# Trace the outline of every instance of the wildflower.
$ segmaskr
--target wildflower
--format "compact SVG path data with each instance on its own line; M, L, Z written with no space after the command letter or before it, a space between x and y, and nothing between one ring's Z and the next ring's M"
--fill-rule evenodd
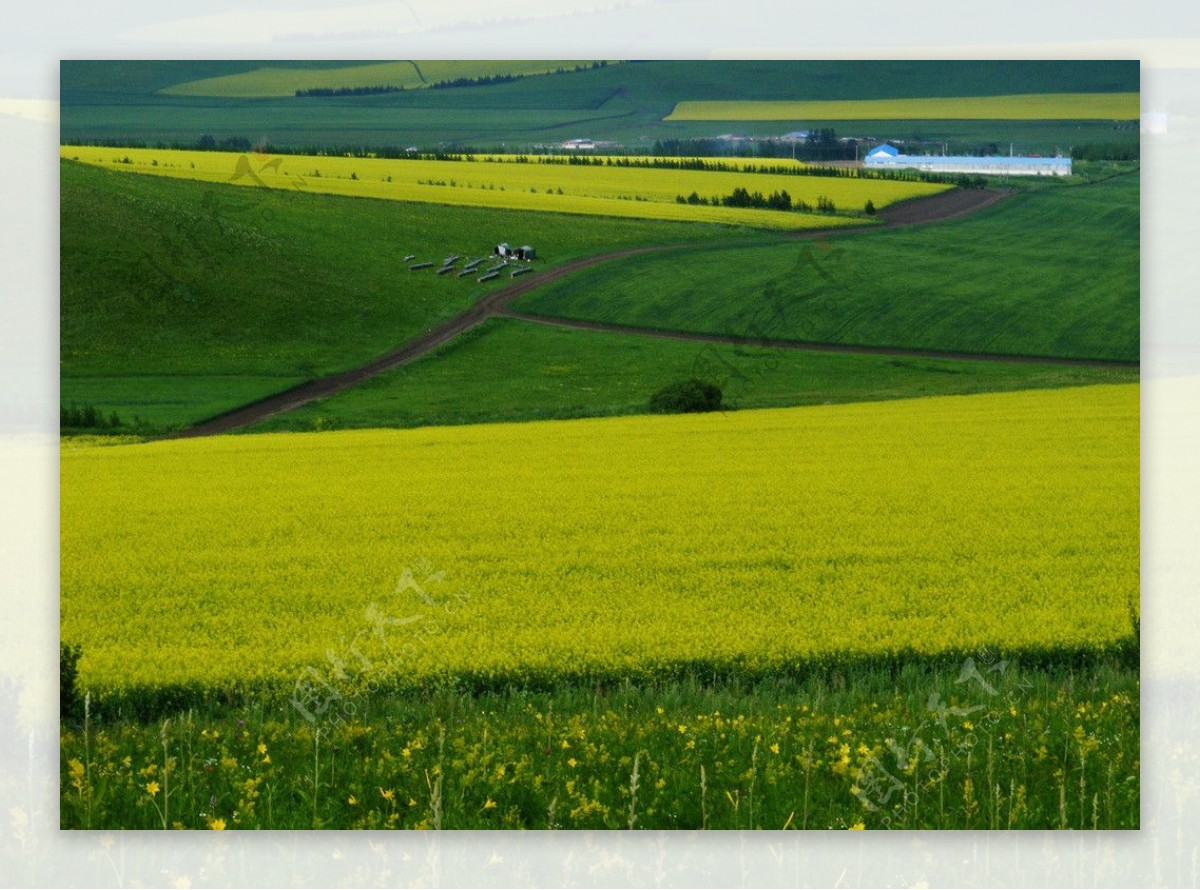
M962 726L963 729L969 731L973 730L973 723L970 721L963 721Z
M267 747L265 743L260 741L257 746L257 753L264 756L267 752Z
M773 743L768 747L772 754L778 755L780 751L780 747L778 743Z
M488 810L496 808L496 804L489 796L486 800L483 806L483 810Z
M156 795L160 789L160 787L157 782L151 781L145 785L145 790L152 796Z
M577 761L574 757L568 759L567 763L569 767L574 768L577 766Z
M352 794L347 798L347 803L352 806L356 806L358 803L356 796Z
M850 826L848 830L865 830L865 825L863 822L859 821Z
M211 830L220 831L225 830L226 826L225 820L218 818L209 820L208 826Z
M380 793L383 798L384 799L390 802L394 802L395 791L390 789L385 791L384 789L380 788Z

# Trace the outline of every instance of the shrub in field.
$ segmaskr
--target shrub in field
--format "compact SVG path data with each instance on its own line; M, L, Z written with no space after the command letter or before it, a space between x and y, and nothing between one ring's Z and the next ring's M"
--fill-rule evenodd
M78 664L82 651L80 645L60 644L60 721L66 721L72 719L78 719L81 715L82 699L77 689L78 673Z
M693 378L688 380L674 383L662 388L651 397L650 410L656 413L682 413L715 411L721 408L722 392L716 385Z

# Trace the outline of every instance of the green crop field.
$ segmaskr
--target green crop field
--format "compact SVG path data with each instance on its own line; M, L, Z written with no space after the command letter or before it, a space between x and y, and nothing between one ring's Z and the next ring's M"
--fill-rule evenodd
M250 428L250 432L420 426L646 413L650 396L666 384L697 376L719 385L729 408L761 408L1138 381L1137 369L1107 369L808 352L656 339L643 336L555 328L511 319L495 319L464 334L423 360L391 371L340 394L272 418Z
M60 156L119 171L237 185L412 202L586 215L730 224L779 229L822 228L870 221L837 215L679 203L677 199L693 193L717 200L740 188L765 195L786 191L796 201L815 207L821 198L828 198L840 210L860 213L868 200L879 209L897 201L936 194L949 186L920 182L706 170L685 170L519 162L522 158L463 161L293 156L259 157L243 153L141 149L115 149L62 146Z
M299 90L394 86L408 90L424 88L431 84L463 78L483 78L501 76L524 76L551 73L559 69L571 70L591 62L513 60L491 61L399 61L370 64L356 64L307 70L296 67L263 67L251 71L184 82L159 90L166 95L235 98L266 98L292 96Z
M534 313L660 329L821 342L1136 361L1139 355L1139 177L1135 172L1088 185L1040 189L1016 195L972 217L927 228L873 232L868 237L844 236L817 243L716 247L591 269L519 299L516 308Z
M535 243L541 250L540 267L622 246L739 237L728 228L396 203L119 174L64 160L61 167L61 367L63 404L93 404L129 422L135 415L155 429L187 424L290 386L294 382L362 364L465 309L487 291L473 280L410 273L402 256L414 253L434 261L456 252L481 257L501 240Z
M1140 94L1136 92L1121 93L1055 93L1018 95L824 101L760 100L752 101L688 101L679 103L665 120L753 121L954 120L1137 120L1140 116Z

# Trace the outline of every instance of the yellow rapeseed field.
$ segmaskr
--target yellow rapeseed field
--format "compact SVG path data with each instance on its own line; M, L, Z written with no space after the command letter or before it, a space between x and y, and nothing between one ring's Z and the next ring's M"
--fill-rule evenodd
M216 152L62 146L60 156L116 170L212 182L381 199L561 213L730 224L783 229L822 228L866 222L841 216L676 203L676 197L696 192L703 197L723 196L740 187L766 194L786 190L794 200L816 206L818 197L830 198L839 210L862 210L868 199L879 209L900 200L936 194L949 186L918 182L755 173L518 162L512 157L472 161L450 161L336 157L278 156Z
M691 101L679 102L665 120L723 120L746 121L787 120L792 121L853 120L1137 120L1140 115L1140 97L1138 93L1055 93L995 96L818 101L767 100Z
M773 669L811 660L998 649L1056 650L1107 646L1130 636L1139 583L1138 386L1126 385L774 410L405 430L239 436L64 451L61 457L61 624L63 641L83 645L82 683L98 692L186 683L222 689L295 682L306 670L409 684L431 676L555 680L593 676L646 676L680 667Z

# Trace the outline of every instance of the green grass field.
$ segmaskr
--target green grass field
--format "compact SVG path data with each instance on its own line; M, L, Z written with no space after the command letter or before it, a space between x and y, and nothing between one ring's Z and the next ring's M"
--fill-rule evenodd
M958 120L1089 120L1136 121L1140 115L1139 92L1122 93L1054 93L1001 96L983 96L825 101L762 100L758 101L689 101L678 103L666 120L749 121Z
M976 668L994 694L960 683L965 662L932 665L911 661L900 667L747 682L690 679L642 686L564 686L551 691L514 690L478 697L442 687L417 697L366 695L334 701L327 719L314 728L287 705L258 701L172 712L168 721L70 722L61 731L61 828L288 829L341 828L506 829L1130 829L1139 827L1140 689L1136 671L1108 659L1089 666L1085 680L1076 668L1001 663L984 652Z
M622 246L740 236L730 228L431 206L244 188L117 174L66 161L61 166L61 370L63 403L91 403L128 421L134 414L158 429L195 422L227 407L287 388L292 382L363 364L466 308L487 291L473 280L410 273L401 258L410 253L437 260L456 252L480 257L501 240L536 243L541 252L540 267Z
M590 269L519 299L515 308L541 314L662 329L820 342L1137 361L1139 354L1139 176L1133 173L1090 185L1041 189L1018 194L970 218L930 227L873 232L867 237L842 236L823 242L706 248Z
M718 384L730 408L762 408L1137 381L1138 371L813 353L750 347L715 345L549 327L510 319L493 319L414 364L395 369L343 393L252 426L250 432L354 428L403 427L646 413L650 395L666 384L696 376Z

